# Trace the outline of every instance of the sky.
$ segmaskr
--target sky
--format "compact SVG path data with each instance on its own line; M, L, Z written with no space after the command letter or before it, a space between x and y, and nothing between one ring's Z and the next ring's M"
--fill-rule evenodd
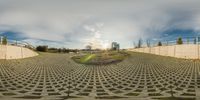
M121 48L129 48L133 47L133 42L137 42L140 38L144 40L148 39L153 40L165 40L174 39L179 36L198 36L200 33L200 0L0 0L0 35L6 35L8 38L27 42L35 46L40 45L49 45L50 47L67 48L85 48L86 45L92 45L93 48L106 48L111 46L111 42L118 42Z

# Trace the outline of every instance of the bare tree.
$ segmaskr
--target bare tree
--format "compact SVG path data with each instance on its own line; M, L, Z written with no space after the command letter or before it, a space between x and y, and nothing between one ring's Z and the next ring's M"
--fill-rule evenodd
M92 46L91 45L87 45L86 48L87 50L91 50L92 48Z
M141 48L142 46L142 42L143 42L141 38L138 40L138 48Z
M194 44L198 43L197 42L197 39L195 37L194 39Z
M146 42L147 47L150 47L150 40L147 39Z

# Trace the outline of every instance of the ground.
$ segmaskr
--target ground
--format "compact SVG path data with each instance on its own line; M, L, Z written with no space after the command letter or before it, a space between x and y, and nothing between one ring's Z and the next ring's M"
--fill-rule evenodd
M75 62L70 58L76 54L61 54L45 53L41 53L39 56L35 57L18 60L0 60L0 100L24 100L32 98L38 100L62 100L67 99L68 92L72 98L69 99L78 100L109 99L128 100L152 100L156 98L161 98L174 96L177 97L190 98L198 100L200 96L200 62L196 61L180 59L173 58L140 53L133 53L126 59L116 64L104 65L87 65L79 64ZM188 100L186 99L172 99L175 100ZM162 100L173 100L168 98Z

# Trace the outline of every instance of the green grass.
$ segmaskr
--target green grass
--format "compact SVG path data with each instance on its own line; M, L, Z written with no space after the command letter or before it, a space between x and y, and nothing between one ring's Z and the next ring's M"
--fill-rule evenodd
M102 51L100 52L95 53L91 54L88 54L77 56L72 57L73 60L78 63L84 64L99 65L110 64L119 62L125 59L128 55L129 54L124 52L108 51Z
M121 60L125 59L126 56L121 55L117 54L119 55L113 55L112 58L117 60Z
M72 57L73 60L78 63L84 64L88 64L90 61L91 60L95 58L96 56L96 54L85 54L87 55L80 56L76 56Z
M80 62L82 63L86 63L90 61L90 60L95 58L96 56L96 54L88 54L86 55L82 57L81 56Z

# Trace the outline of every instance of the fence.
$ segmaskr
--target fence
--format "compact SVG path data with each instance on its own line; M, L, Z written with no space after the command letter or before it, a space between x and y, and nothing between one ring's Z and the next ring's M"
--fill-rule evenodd
M175 41L167 41L163 42L162 40L162 46L158 46L157 44L152 44L154 45L144 47L144 46L140 48L137 48L129 49L130 51L139 52L154 54L158 55L174 57L178 58L191 59L200 59L200 37L187 37L182 39L183 43L184 44L177 44L177 43L176 39Z
M134 48L143 47L153 47L158 46L158 43L161 42L162 46L166 46L175 45L177 44L177 39L180 37L173 37L173 39L169 38L168 39L162 38L164 39L158 39L154 40L152 39L148 39L144 41L142 39L142 43L140 39L139 42L140 40L140 45L138 41L138 44L135 44L135 41L133 44ZM200 36L195 36L197 37L192 36L194 37L190 36L192 37L181 37L183 44L200 44Z
M11 45L13 46L26 47L24 48L34 49L35 47L27 42L23 41L15 40L17 39L6 38L7 42L6 46L7 45ZM0 34L0 43L2 46L3 42L2 44L3 38L5 36L1 36Z
M19 41L11 39L6 39L7 43L6 44L2 44L2 37L0 36L1 37L0 40L0 59L14 59L25 58L34 56L38 55L37 53L29 49L34 49L34 46L33 46L28 43L23 41Z

